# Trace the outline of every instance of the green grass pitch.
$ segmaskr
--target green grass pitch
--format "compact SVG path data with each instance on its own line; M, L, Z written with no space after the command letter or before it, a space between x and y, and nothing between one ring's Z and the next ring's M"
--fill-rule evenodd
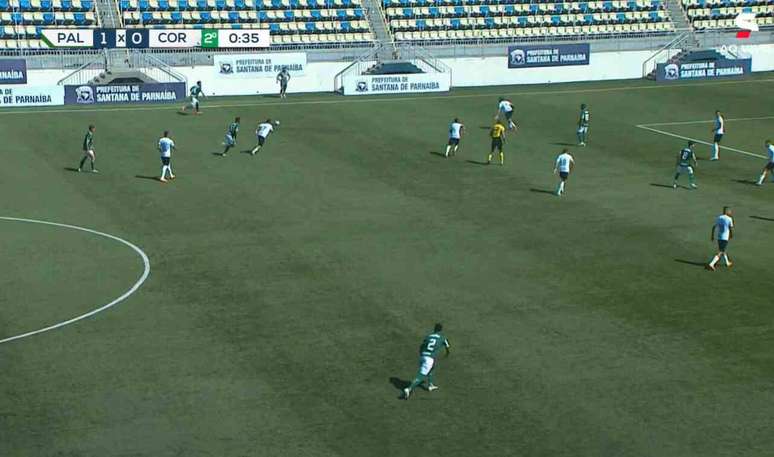
M177 106L130 106L0 112L0 215L74 224L115 235L138 245L150 256L151 274L143 286L125 301L90 318L50 332L0 345L0 457L138 456L171 457L569 456L655 457L762 456L774 455L774 302L772 295L774 184L752 186L765 160L723 149L720 162L708 162L709 147L698 144L697 191L670 188L676 155L685 140L636 127L645 124L678 136L711 141L709 122L717 108L728 118L725 146L763 156L763 140L774 135L774 80L767 74L745 80L668 85L639 81L455 90L451 95L383 98L346 98L330 95L203 99L203 116L176 115ZM141 259L124 245L76 230L0 220L0 339L63 321L103 305L130 288L143 271ZM420 338L441 320L452 345L452 357L438 361L436 392L416 391L409 401L398 400L400 385L415 374ZM488 152L487 132L500 94L513 98L521 131L507 138L505 167L479 165ZM552 163L564 144L573 144L579 104L588 103L591 113L590 145L571 149L578 163L563 198L548 194L556 186ZM715 252L709 229L724 204L735 209L736 235L729 248L735 267L707 273L701 266ZM166 186L154 180L160 168L155 143L166 128L179 145L172 162L178 179ZM87 124L95 123L99 174L74 173ZM257 157L238 152L253 145L254 124L270 116L283 122ZM458 156L441 158L448 122L457 115L468 128ZM243 120L237 148L228 158L217 157L227 125L238 114Z

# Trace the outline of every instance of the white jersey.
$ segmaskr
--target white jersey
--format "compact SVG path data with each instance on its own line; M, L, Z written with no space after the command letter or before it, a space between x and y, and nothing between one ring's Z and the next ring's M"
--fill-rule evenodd
M717 116L715 119L715 124L714 128L715 134L722 135L724 134L724 120L722 116Z
M502 100L499 104L498 108L500 112L507 113L512 112L514 109L513 105L510 101L506 100Z
M449 137L452 139L460 139L461 137L461 131L463 127L463 124L456 122L452 122L449 127Z
M573 164L574 160L572 156L568 153L561 153L557 158L555 164L556 169L561 172L569 173L571 168L571 164Z
M171 152L175 145L172 139L167 137L163 137L159 140L158 147L162 157L171 157Z
M734 227L733 220L730 216L723 214L716 219L717 237L718 240L728 241L730 237L730 230Z
M774 144L770 145L768 145L767 148L768 159L770 163L774 163Z
M274 128L272 124L268 123L261 123L256 131L256 135L263 138L267 138L269 134L273 131Z

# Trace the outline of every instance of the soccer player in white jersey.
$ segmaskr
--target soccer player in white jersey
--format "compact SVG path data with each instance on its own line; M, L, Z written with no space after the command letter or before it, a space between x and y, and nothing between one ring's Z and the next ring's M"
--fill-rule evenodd
M262 123L257 126L256 135L258 143L252 150L250 154L255 155L263 147L268 137L274 129L273 123L271 119L268 119Z
M732 210L728 207L724 207L721 215L717 217L712 229L711 237L711 241L717 240L718 244L718 252L713 258L707 266L708 270L715 271L715 266L720 259L723 259L727 267L731 267L733 264L729 259L726 252L728 243L733 236L734 223L732 217ZM716 237L716 230L717 232L717 239Z
M772 140L766 140L765 144L766 150L768 157L768 161L765 166L756 184L760 186L762 185L765 179L768 174L772 174L772 182L774 182L774 144L772 144Z
M714 161L719 160L719 150L720 144L725 133L725 120L721 112L719 110L715 112L715 117L714 124L712 130L714 137L713 136L712 155L710 160Z
M460 122L459 118L455 118L449 125L449 139L447 144L445 153L445 157L449 157L450 153L452 155L456 155L464 128L464 125Z
M509 100L501 97L499 98L498 111L495 117L495 120L499 120L502 115L507 121L507 125L508 129L515 129L516 125L512 119L514 112L514 107L513 103Z
M171 162L171 155L173 150L176 149L174 141L169 136L169 131L164 131L163 136L159 139L158 146L160 153L162 165L160 180L162 182L167 182L167 176L171 179L175 179L175 176L172 171Z
M554 174L559 173L560 181L555 192L557 196L561 196L564 192L565 188L565 184L570 174L574 167L574 158L565 147L561 153L557 158L555 162Z

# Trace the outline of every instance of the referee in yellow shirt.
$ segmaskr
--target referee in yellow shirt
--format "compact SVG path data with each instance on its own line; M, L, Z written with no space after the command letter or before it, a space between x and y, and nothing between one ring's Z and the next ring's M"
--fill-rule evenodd
M504 165L504 159L503 144L504 144L506 128L500 121L496 121L492 127L490 131L491 143L491 148L490 152L488 156L487 164L491 164L492 159L496 149L499 153L500 165Z

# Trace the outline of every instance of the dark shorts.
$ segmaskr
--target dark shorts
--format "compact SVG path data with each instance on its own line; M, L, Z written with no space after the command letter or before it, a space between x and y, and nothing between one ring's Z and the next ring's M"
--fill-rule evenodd
M511 120L513 115L514 111L510 111L508 112L504 112L504 115L507 120Z
M267 137L257 136L258 143L261 147L262 146L265 144L266 138Z
M559 174L560 178L564 181L566 181L567 180L569 176L569 172L561 172L560 170Z
M449 145L458 145L460 141L460 139L458 138L450 138L448 142Z
M280 86L282 91L285 91L287 89L288 85L288 83L286 82L280 82Z
M718 245L719 251L721 251L725 252L728 244L728 240L718 240Z
M715 134L714 137L713 142L716 143L720 143L723 137L723 134Z
M491 151L493 151L496 149L502 152L503 148L503 144L502 139L498 138L493 138L491 144Z
M162 164L167 166L170 164L171 158L169 157L161 157L161 160Z
M765 169L770 171L774 170L774 162L768 162L765 167Z

